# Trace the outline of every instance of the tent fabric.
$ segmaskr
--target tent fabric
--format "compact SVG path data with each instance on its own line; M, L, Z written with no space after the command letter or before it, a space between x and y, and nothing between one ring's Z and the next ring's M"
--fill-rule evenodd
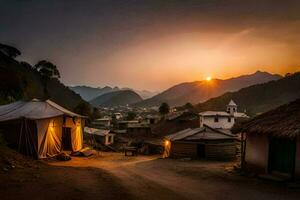
M63 127L71 128L71 142L73 151L78 151L82 149L83 145L83 132L84 120L81 119L85 117L72 112L64 108L49 100L43 102L36 99L34 99L28 102L20 101L6 105L0 106L0 122L4 122L12 120L18 120L22 119L20 123L25 123L34 122L36 128L36 132L37 136L33 142L37 144L36 148L36 153L38 158L42 158L49 157L56 155L62 150L62 141ZM28 148L26 149L32 149L33 144L28 142L28 138L31 139L32 135L28 128L21 128L20 133L23 137L19 139L24 141Z
M81 150L83 145L83 136L82 127L83 127L82 123L80 119L77 119L73 124L71 128L71 136L72 150L76 152L77 151Z
M83 138L82 131L83 123L80 118L75 120L72 118L66 118L64 123L63 117L56 117L56 118L37 120L38 138L39 158L51 157L58 154L62 149L62 128L65 127L71 128L71 142L73 151L78 151L82 149L83 143Z
M57 104L50 100L46 100L47 103L57 109L64 113L66 115L73 117L88 118L85 116L83 116L70 111Z
M61 151L62 147L62 132L63 118L61 117L55 117L57 118L48 119L36 120L37 127L38 133L38 149L39 149L38 153L38 157L40 158L51 157L58 154Z
M38 153L38 149L36 141L37 137L36 136L37 131L36 129L35 122L30 120L25 120L22 120L20 124L20 131L18 136L19 136L17 144L18 144L18 150L29 156L34 157L36 157Z
M0 106L0 121L6 121L23 118L34 120L38 119L42 119L51 118L64 115L72 117L79 117L83 118L84 116L74 113L64 108L49 100L45 101L41 101L34 99L28 102L24 101L19 101L11 104Z

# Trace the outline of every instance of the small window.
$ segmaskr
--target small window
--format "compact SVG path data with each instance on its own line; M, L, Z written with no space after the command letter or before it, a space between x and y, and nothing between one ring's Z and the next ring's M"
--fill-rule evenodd
M228 117L228 121L230 124L232 120L231 117Z
M219 122L219 120L218 116L215 116L214 121L215 122Z
M113 137L111 136L109 136L109 142L112 143L113 141Z

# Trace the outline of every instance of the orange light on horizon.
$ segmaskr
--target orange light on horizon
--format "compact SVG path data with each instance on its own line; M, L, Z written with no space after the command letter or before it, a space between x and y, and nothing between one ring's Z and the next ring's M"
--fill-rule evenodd
M206 81L211 81L212 79L209 75L207 78L206 76Z

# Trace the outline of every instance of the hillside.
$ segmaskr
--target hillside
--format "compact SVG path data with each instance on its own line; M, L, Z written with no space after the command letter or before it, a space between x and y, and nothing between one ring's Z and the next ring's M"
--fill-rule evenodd
M112 92L101 95L90 101L91 104L95 106L106 106L104 107L120 106L129 104L133 104L137 102L142 100L142 99L138 94L133 91L129 90L119 90L121 91Z
M47 90L48 94L46 96L41 76L36 71L32 70L29 66L22 64L15 60L6 56L0 52L0 104L5 104L14 101L22 99L30 99L34 98L43 99L49 98L55 102L67 108L72 110L80 104L85 102L79 95L69 89L65 86L57 79L52 79L47 82Z
M172 87L161 93L151 98L137 103L136 106L146 107L153 106L159 106L162 102L166 102L172 106L182 105L188 102L193 103L191 104L202 102L230 91L236 91L242 88L257 84L268 82L273 80L277 80L282 77L279 75L275 75L265 72L256 71L258 72L249 75L245 75L234 78L223 80L218 79L214 79L210 81L199 81L182 83Z
M112 88L112 87L107 86L102 88L98 87L98 88L86 86L70 86L69 88L75 92L76 93L80 95L84 100L89 101L97 97L106 93L112 92L114 91L118 91L121 90L117 87Z
M196 109L199 111L212 110L224 110L228 102L232 99L236 102L240 111L247 110L248 115L254 115L268 111L281 105L292 101L300 97L300 73L296 73L294 74L278 80L252 86L242 89L236 92L229 92L223 95L209 100L203 103L196 105Z

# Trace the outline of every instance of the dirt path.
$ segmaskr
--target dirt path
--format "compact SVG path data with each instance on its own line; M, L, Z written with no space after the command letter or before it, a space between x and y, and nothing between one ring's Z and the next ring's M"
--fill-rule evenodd
M191 200L195 199L215 200L219 199L226 200L233 200L237 199L250 200L258 199L271 200L299 199L300 195L300 189L291 189L285 185L242 176L239 175L232 170L233 163L227 163L203 161L184 161L168 159L161 159L157 156L148 156L126 157L122 154L116 153L104 153L87 158L72 157L71 161L62 162L54 161L43 162L26 160L16 153L12 153L7 155L5 159L0 160L0 200L17 200L21 199L42 200L63 200L67 199L74 200L84 199L89 200L114 199L127 200L131 199L148 200L158 199L161 200ZM15 169L2 170L8 163L16 165ZM12 163L9 161L11 157L15 157L11 161L19 161Z
M188 161L182 162L178 160L164 159L159 159L156 157L147 157L143 156L133 157L125 157L121 154L109 153L93 158L75 158L68 162L50 163L57 166L90 167L102 169L118 178L120 185L128 191L133 198L145 200L156 198L157 199L206 199L204 200L214 199L270 199L274 200L279 199L299 199L300 193L300 189L296 190L288 189L286 186L263 181L253 178L248 178L232 173L231 168L233 163L208 162L202 161Z
M0 200L21 200L25 199L36 200L62 200L101 199L118 199L122 200L133 199L133 198L126 189L121 186L119 179L112 174L100 168L88 167L78 168L80 167L66 166L49 166L48 163L44 163L39 161L29 160L17 153L6 148L0 148ZM80 162L84 161L79 159Z

